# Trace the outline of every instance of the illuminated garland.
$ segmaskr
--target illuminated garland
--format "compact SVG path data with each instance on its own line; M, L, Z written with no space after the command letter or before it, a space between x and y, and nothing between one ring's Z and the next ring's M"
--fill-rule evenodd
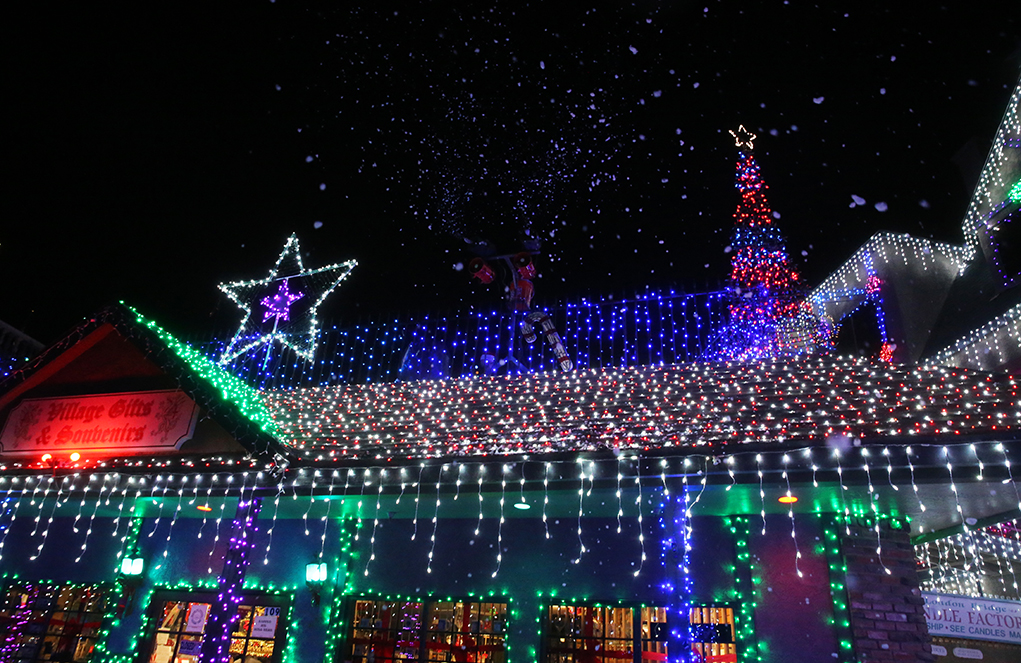
M235 376L225 371L192 347L178 340L154 322L144 317L134 308L127 306L138 322L156 333L158 337L200 377L216 389L224 399L236 405L241 412L264 431L272 434L274 430L273 419L263 404L260 393Z
M824 541L820 543L828 563L830 591L833 603L834 622L839 648L837 663L850 663L855 660L854 656L846 580L847 567L842 554L838 530L838 522L824 518ZM838 514L835 519L841 520Z
M734 597L737 602L734 639L737 646L739 660L746 663L763 659L758 652L758 644L755 633L754 618L756 603L749 543L750 537L750 522L747 516L736 516L724 519L724 524L728 525L735 541L737 565L733 568L734 580Z
M218 288L240 307L244 314L239 328L220 357L220 364L226 364L242 354L277 341L309 362L314 356L319 327L317 312L323 301L347 277L357 264L354 260L307 271L303 265L297 235L291 234L267 278L220 284ZM300 284L303 291L290 292L290 281ZM305 301L296 315L292 308L300 299ZM261 306L263 315L252 315L256 306Z

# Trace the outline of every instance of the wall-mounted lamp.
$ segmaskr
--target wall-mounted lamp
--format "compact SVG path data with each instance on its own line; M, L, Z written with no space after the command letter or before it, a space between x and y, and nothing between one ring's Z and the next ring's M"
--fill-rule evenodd
M144 560L140 557L125 557L121 563L120 572L123 576L130 577L136 577L141 576L144 568Z
M125 556L122 560L119 570L118 582L122 587L116 613L119 618L132 613L135 591L142 582L144 567L144 559L140 557Z
M320 597L323 586L326 581L328 571L326 563L322 562L311 563L306 565L306 584L312 594L312 604L317 606L319 605Z

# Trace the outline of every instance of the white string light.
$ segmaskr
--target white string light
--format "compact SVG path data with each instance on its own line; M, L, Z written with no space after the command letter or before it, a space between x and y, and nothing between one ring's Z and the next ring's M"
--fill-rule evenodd
M414 485L417 489L415 500L415 510L413 522L414 527L411 539L413 542L417 536L419 507L421 492L421 481L425 465L423 462L420 466L420 470L418 478ZM481 500L481 477L480 479L480 502ZM480 513L480 519L481 517L481 511Z
M334 470L331 474L330 484L328 490L328 494L326 500L326 512L322 518L323 530L321 536L321 545L318 558L321 561L324 555L327 532L332 505L336 479L338 475L338 471ZM377 497L377 522L378 518L379 501ZM375 525L374 523L373 542L375 538ZM381 480L380 485L380 491L381 493L383 484Z
M861 452L863 460L863 468L866 474L867 478L869 499L874 521L874 528L877 543L876 552L879 563L887 575L892 575L892 571L885 565L882 555L882 544L881 537L880 516L876 499L875 492L871 477L871 473L868 461L869 455L868 450L863 448Z
M497 564L492 576L494 579L497 575L502 565L502 528L505 520L504 515L505 498L506 484L507 484L506 477L509 470L507 465L502 465L501 490L501 496L499 502L500 511L498 527L498 536L496 560Z
M847 489L843 481L843 471L840 461L841 455L839 449L833 449L833 455L836 461L838 477L839 491L844 514L845 534L850 536L850 512L847 506L844 493Z
M616 494L618 509L616 516L617 524L617 533L620 534L622 530L621 523L621 519L623 515L621 485L621 481L623 477L622 472L622 463L625 461L623 455L618 455L616 478Z
M478 486L478 501L479 507L478 520L474 531L475 537L479 535L483 519L483 506L484 500L482 491L485 469L484 465L479 464L478 471L478 478L477 482Z
M436 485L436 491L434 513L432 520L432 532L430 538L430 549L428 555L427 573L431 574L432 570L431 565L434 557L434 553L438 523L438 514L441 502L440 493L440 489L442 481L442 476L448 465L445 464L440 467L437 478Z
M375 555L374 550L376 538L376 534L379 522L379 516L381 496L383 490L385 469L379 469L379 480L377 492L377 496L374 513L373 529L370 539L370 554L364 569L364 576L368 576L371 562L375 560ZM325 544L326 532L324 524L324 531L322 539L323 547ZM321 548L320 555L320 560L323 552Z
M202 538L203 531L207 523L208 515L213 509L209 505L214 484L218 481L218 475L214 474L211 478L210 484L206 491L205 500L203 508L201 509L203 513L203 518L197 536L198 540ZM281 479L281 487L282 485L283 478ZM279 499L279 492L278 494L278 501ZM274 524L275 522L275 515L274 517Z
M13 508L11 518L8 522L2 536L0 536L0 560L2 560L3 554L3 550L7 536L13 527L17 517L21 504L24 500L24 492L27 488L27 479L26 482L26 486L15 499L15 504ZM12 481L12 486L19 481L19 477L14 477Z
M264 553L264 559L263 564L268 566L268 559L272 547L273 537L277 520L281 496L285 489L283 474L277 482L277 491L274 500L274 506L272 519L267 534L268 535L267 546ZM208 505L208 495L207 497L207 507Z
M791 537L796 551L795 560L795 569L799 578L803 577L803 573L800 569L800 560L802 556L799 547L796 534L795 519L793 508L794 501L789 477L787 468L789 461L789 456L785 453L782 457L784 468L782 474L787 486L786 496L788 499L788 514L791 524Z
M37 549L36 554L28 558L33 561L37 559L40 556L48 538L48 534L53 521L55 512L60 503L60 499L61 493L65 484L68 480L67 476L60 482L53 506L46 524L45 530L41 533L42 540Z
M643 495L641 481L641 466L639 457L635 455L634 459L636 470L635 483L638 489L638 495L636 499L636 503L638 507L638 525L639 533L638 538L641 550L641 555L639 567L633 574L637 578L644 567L644 563L646 559L645 543L643 523Z
M543 489L544 491L542 518L546 539L550 539L547 517L547 507L549 502L548 487L549 481L548 477L551 466L551 463L547 462L544 465Z
M34 527L30 536L34 538L38 532L41 522L45 502L55 480L53 477L48 477L45 489L42 496L39 500L39 510L34 519ZM36 503L35 495L39 488L39 482L37 482L36 488L33 492L33 495L31 505L35 505Z
M573 564L578 564L586 551L582 537L582 520L584 512L585 480L584 460L578 458L577 462L579 466L579 504L577 524L577 534L579 546L579 553L577 558L573 560Z
M170 542L175 525L179 518L181 512L183 499L188 479L187 475L181 477L181 485L179 489L179 497L169 529L167 536L165 549L162 555L162 559L156 567L157 570L163 566L168 557L170 546Z
M761 515L762 525L761 534L766 535L766 527L765 496L763 484L763 472L761 468L761 454L756 454L755 458L759 483L759 489L761 509L760 513Z
M82 498L80 502L76 516L72 523L72 531L77 534L79 532L78 523L81 518L91 484L96 475L90 475L87 480L83 488Z
M316 468L312 473L309 500L307 507L302 517L305 537L307 537L311 534L308 526L308 516L315 500L316 478L320 475L320 471Z

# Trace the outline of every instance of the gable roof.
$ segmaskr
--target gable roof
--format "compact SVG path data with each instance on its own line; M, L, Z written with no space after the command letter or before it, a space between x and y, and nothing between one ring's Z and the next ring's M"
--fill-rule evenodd
M258 391L222 369L212 361L133 309L122 303L106 307L74 328L62 339L45 350L31 362L0 381L0 416L24 395L52 383L59 383L61 371L72 362L86 356L89 350L110 339L112 334L142 355L147 363L147 367L134 362L135 370L163 375L195 402L248 452L258 454L280 452L280 446L274 436L274 422ZM116 378L120 366L111 366L104 377ZM116 353L128 360L128 348L122 348ZM93 366L94 372L103 373L106 364Z

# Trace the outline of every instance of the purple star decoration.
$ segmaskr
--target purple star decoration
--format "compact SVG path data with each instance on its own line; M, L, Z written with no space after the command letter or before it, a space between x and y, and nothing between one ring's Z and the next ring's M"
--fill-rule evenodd
M265 322L272 317L275 317L277 322L280 320L289 320L289 309L291 304L295 301L303 297L305 293L290 293L288 286L288 282L285 278L281 283L280 287L277 293L271 296L267 296L261 300L261 304L266 307L263 322Z

